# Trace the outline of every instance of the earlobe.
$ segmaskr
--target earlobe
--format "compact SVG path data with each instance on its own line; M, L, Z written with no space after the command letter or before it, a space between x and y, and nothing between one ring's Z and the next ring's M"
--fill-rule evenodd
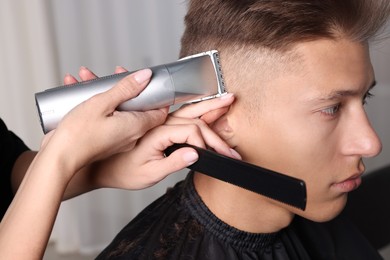
M234 138L233 138L235 134L233 128L230 126L228 118L226 115L224 115L221 117L210 126L213 130L216 133L226 142L232 147L235 147L235 144L233 142Z

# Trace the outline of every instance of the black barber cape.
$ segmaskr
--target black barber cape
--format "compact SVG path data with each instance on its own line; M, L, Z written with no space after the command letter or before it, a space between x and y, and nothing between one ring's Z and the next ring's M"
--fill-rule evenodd
M13 133L9 131L3 121L0 118L0 219L2 219L8 207L12 200L14 195L12 191L11 182L11 175L13 166L16 160L20 154L29 149L23 142L20 138L19 138Z
M217 260L236 259L244 260L255 259L274 260L297 259L301 260L310 259L318 260L323 259L329 260L333 259L364 260L382 259L378 252L370 246L366 239L341 215L328 223L315 223L296 216L291 225L277 233L259 234L244 232L228 225L217 218L204 204L194 188L193 181L193 173L189 173L185 181L180 182L173 188L146 208L119 233L112 242L96 259L195 259L204 260L208 259Z

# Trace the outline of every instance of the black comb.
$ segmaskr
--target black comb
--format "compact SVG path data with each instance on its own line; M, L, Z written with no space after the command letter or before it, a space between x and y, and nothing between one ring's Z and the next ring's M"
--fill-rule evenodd
M227 157L212 151L204 149L188 144L175 144L165 149L165 154L168 156L176 150L185 147L190 147L196 150L199 156L198 161L188 167L189 169L200 172L209 176L229 183L254 192L278 201L295 207L305 211L306 204L306 186L304 181L296 178L292 177L242 161Z

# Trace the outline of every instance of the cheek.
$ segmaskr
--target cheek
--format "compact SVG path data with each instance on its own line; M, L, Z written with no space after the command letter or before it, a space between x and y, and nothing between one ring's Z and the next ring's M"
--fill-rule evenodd
M334 138L335 133L329 133L323 129L304 120L300 122L299 120L278 120L274 116L272 120L268 120L266 124L258 123L246 124L244 120L240 124L240 132L246 134L242 136L237 149L243 157L244 160L254 164L304 180L307 186L309 203L318 204L328 200L329 187L333 180L339 166L337 159L337 143Z
M333 133L331 134L323 129L319 129L315 125L302 122L297 126L281 127L288 130L274 133L276 146L275 153L272 155L280 159L273 161L274 167L287 174L305 180L307 187L309 200L319 201L327 199L327 195L330 186L334 181L340 166L340 159L338 155L338 143Z
M310 124L298 122L297 120L278 120L275 116L273 120L268 120L266 124L259 123L245 126L245 121L240 123L241 128L240 132L247 133L241 137L238 147L245 160L255 164L293 176L308 179L314 178L318 169L326 169L334 159L335 146L331 140L325 134L321 133ZM321 178L321 176L316 176L316 178Z
M329 133L324 129L313 129L312 126L305 128L309 131L302 130L298 136L293 130L284 133L280 139L279 144L289 142L289 149L281 150L278 153L283 154L281 170L285 169L287 173L305 181L307 189L307 208L305 212L298 212L299 215L315 221L327 221L338 215L345 205L346 201L346 195L335 196L331 190L331 186L337 178L337 176L342 168L342 158L339 156L338 149L337 133Z

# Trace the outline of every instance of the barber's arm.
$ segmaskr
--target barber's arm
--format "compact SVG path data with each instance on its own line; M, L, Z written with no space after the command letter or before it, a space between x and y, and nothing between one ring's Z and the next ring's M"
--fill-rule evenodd
M23 179L28 168L35 157L37 153L36 151L26 151L19 155L19 156L15 162L12 170L11 179L12 188L15 194Z

